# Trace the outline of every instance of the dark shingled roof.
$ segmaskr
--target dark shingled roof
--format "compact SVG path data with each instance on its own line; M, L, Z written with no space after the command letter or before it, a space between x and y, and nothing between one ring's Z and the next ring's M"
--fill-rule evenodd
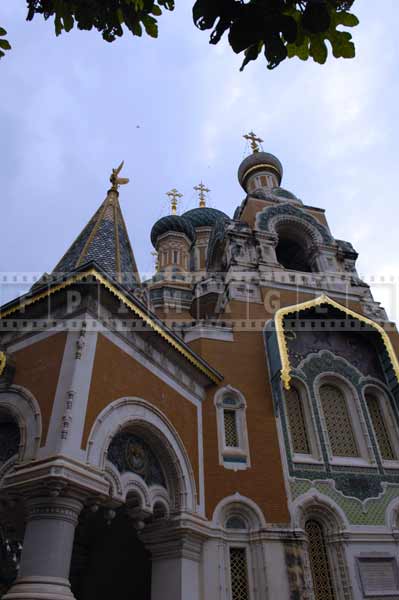
M229 220L229 217L223 212L217 209L209 207L204 207L202 208L198 208L192 209L186 212L182 215L185 219L189 220L195 228L200 227L212 227L218 219Z
M189 220L177 215L168 215L158 220L153 226L151 232L151 241L154 247L156 247L157 240L162 235L168 232L177 232L185 234L192 243L195 240L196 236L193 226Z
M105 200L72 244L68 250L56 266L53 272L60 273L70 273L82 265L94 260L101 268L119 282L124 284L126 288L132 289L140 285L140 280L132 249L118 199L118 193L110 189Z

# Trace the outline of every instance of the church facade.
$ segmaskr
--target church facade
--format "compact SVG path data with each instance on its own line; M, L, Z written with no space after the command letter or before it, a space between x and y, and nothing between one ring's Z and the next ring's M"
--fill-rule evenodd
M157 270L151 280L141 281L119 203L120 168L113 171L107 197L50 274L35 282L29 292L0 308L0 597L9 600L95 600L113 598L120 600L344 600L399 598L399 372L397 331L356 270L357 253L349 242L334 238L322 208L307 205L281 186L283 168L276 156L262 151L252 134L252 153L240 164L237 177L246 195L232 217L205 204L206 187L199 185L200 206L179 216L175 209L179 192L171 190L173 212L154 223L150 237L157 255Z

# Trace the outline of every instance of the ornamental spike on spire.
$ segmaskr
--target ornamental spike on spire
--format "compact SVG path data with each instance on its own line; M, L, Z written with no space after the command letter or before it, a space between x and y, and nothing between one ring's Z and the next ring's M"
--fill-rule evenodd
M176 214L177 212L177 208L178 200L183 197L183 194L179 193L176 188L173 188L173 189L166 193L166 195L170 198L171 204L171 214Z
M253 153L256 153L260 151L260 145L263 141L260 137L256 136L256 134L252 131L249 133L244 135L243 137L249 142Z
M201 180L201 183L193 188L194 190L198 192L199 196L199 207L201 208L205 208L206 206L206 194L210 192L211 190L206 187Z
M129 183L129 178L125 178L119 177L119 174L123 168L124 164L124 161L122 161L118 168L112 169L112 172L110 177L110 181L112 185L111 190L114 191L118 192L118 189L120 185L125 185Z

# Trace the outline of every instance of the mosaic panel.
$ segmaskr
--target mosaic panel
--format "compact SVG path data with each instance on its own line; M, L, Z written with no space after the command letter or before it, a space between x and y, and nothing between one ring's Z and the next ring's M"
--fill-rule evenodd
M345 496L334 488L329 482L322 482L320 481L312 482L308 480L297 479L291 481L291 489L293 500L306 493L312 488L331 499L343 510L350 524L355 525L362 525L381 526L385 525L386 509L392 500L399 497L399 485L389 485L381 497L368 499L367 501L363 502L355 498Z

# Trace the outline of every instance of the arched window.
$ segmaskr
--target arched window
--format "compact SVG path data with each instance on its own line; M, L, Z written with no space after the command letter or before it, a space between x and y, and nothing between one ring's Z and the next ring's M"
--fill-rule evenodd
M319 522L313 519L309 519L304 526L308 537L309 551L309 557L313 583L314 596L315 600L335 600L334 590L332 581L331 572L323 528Z
M18 425L8 413L4 412L0 412L0 466L12 457L18 453L20 444L20 431Z
M278 243L276 247L276 256L279 263L285 268L291 270L305 272L312 272L313 270L309 258L309 250L310 242L302 235L288 226L281 226L278 230Z
M295 387L292 387L286 394L286 405L291 437L292 449L294 453L303 454L311 454L311 447L307 429L306 420L302 400L298 391Z
M246 407L245 401L242 395L229 387L218 391L215 397L215 403L217 411L218 436L219 446L219 459L221 464L228 468L239 469L247 468L249 465L249 450L247 428L245 411Z
M247 525L244 519L244 518L239 515L231 515L226 521L225 525L226 529L235 530L245 530L247 529Z
M326 383L320 387L320 398L330 445L331 449L332 455L338 457L360 457L360 453L353 428L350 414L344 392L341 388L334 384Z
M386 401L385 397L380 397L379 393L372 391L367 391L365 394L366 402L380 453L382 459L389 461L397 460L397 455L394 442L392 438L392 434L389 430L387 424L387 416L389 417L387 410Z

